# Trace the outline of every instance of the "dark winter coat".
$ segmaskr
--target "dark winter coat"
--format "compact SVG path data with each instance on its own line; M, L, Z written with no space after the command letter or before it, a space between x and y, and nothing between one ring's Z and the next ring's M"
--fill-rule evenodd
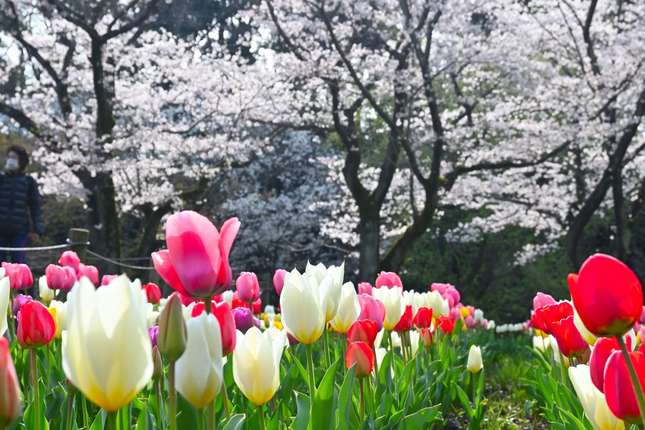
M11 235L33 232L40 234L44 233L39 192L37 183L31 176L23 174L8 175L6 174L0 174L0 234Z

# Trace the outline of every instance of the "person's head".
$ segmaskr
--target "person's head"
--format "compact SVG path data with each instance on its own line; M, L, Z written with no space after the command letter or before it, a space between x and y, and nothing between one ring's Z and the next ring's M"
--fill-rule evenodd
M24 172L26 168L29 163L29 157L27 152L25 148L19 145L11 145L6 152L5 167L5 171L9 172L14 173Z

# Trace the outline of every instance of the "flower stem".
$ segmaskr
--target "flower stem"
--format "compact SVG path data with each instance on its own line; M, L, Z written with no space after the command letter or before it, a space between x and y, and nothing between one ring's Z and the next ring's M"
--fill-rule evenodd
M307 367L309 379L309 383L310 399L312 406L313 404L313 399L315 391L315 380L314 367L312 351L313 347L313 343L312 345L307 345L305 349L306 351L307 363Z
M229 398L227 392L227 388L225 383L222 383L222 388L223 402L225 413L227 418L230 417L231 410L231 406Z
M38 372L36 352L36 348L30 348L29 351L30 371L31 377L31 383L33 392L34 410L34 416L40 421L41 418L40 405L39 387L38 380Z
M256 408L258 408L259 422L260 426L259 427L260 430L266 430L265 418L264 413L263 407L264 406L260 405Z
M118 419L117 421L118 415L118 411L112 411L114 412L109 412L107 416L107 430L117 430L118 426Z
M622 354L626 361L629 371L632 383L633 388L636 395L637 400L641 417L642 424L645 428L645 398L643 392L643 388L634 368L632 361L625 344L624 339L620 336L615 336L620 346Z
M212 310L211 307L211 302L212 298L209 298L211 297L203 299L203 300L205 311L206 314L210 314Z
M73 414L73 408L75 397L75 389L70 381L68 379L67 384L67 402L66 419L66 423L65 428L68 430L72 430L72 420L74 419Z
M360 412L361 422L365 422L365 406L364 385L364 378L360 378Z
M169 377L169 388L168 386L169 398L168 412L169 418L169 426L170 430L177 430L176 415L177 415L176 410L176 398L175 375L175 362L171 362L169 366L168 379Z

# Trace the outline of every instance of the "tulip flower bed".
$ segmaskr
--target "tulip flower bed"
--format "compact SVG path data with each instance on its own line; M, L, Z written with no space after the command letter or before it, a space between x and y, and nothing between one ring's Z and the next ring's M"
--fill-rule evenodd
M100 283L97 269L83 264L75 253L67 250L38 281L39 299L27 296L24 290L34 283L29 266L3 263L0 276L0 316L0 355L0 429L233 429L442 428L455 421L474 430L483 426L486 402L482 354L495 335L481 311L461 304L459 292L450 284L432 284L427 292L405 291L397 274L382 272L373 285L344 282L344 266L307 265L305 272L277 270L274 281L280 312L269 305L261 311L259 279L251 272L242 272L234 283L228 257L240 224L232 218L219 231L205 218L191 211L172 215L165 226L168 249L152 254L157 272L174 292L164 298L158 285L129 280L126 276L104 275Z

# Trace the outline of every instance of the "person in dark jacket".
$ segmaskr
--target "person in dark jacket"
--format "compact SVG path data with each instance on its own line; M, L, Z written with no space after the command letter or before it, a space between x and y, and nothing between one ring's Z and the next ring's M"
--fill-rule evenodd
M44 233L39 192L36 180L24 172L29 162L29 157L24 147L17 145L12 145L7 149L4 167L4 171L0 176L0 247L26 247L29 240L34 240ZM26 255L25 251L6 252L0 250L0 261L7 261L7 254L9 254L13 263L25 263Z

